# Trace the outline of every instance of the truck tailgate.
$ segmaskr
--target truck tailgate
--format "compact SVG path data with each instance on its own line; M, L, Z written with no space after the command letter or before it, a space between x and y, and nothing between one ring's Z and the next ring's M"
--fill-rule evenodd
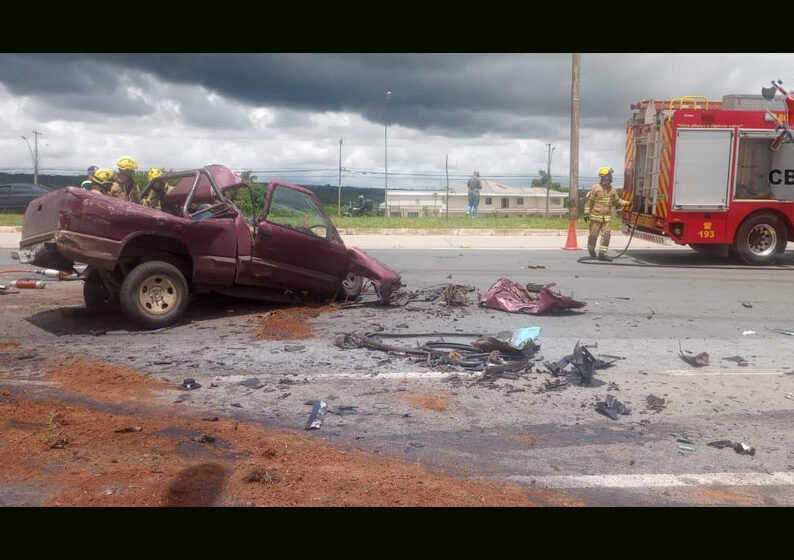
M29 205L25 213L20 244L20 248L27 248L53 237L59 225L59 215L64 198L68 195L66 189L60 189L33 200Z

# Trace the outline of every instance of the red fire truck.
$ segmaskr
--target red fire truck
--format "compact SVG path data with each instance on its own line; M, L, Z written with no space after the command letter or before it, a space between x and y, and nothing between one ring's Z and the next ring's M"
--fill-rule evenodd
M699 96L690 96L664 101L645 100L633 105L633 115L627 125L623 198L633 203L624 208L622 219L624 232L636 224L635 237L664 242L668 239L699 251L711 251L734 256L748 264L772 264L785 249L788 241L794 241L794 148L789 144L780 145L791 138L788 126L790 118L794 119L794 96L775 84L785 97L765 95L727 95L718 103Z

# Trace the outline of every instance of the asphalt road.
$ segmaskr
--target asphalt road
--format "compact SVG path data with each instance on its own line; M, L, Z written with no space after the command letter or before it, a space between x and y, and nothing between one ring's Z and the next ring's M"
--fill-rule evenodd
M193 406L273 425L302 430L310 411L307 400L322 398L333 412L343 405L358 407L347 414L329 414L322 429L312 436L423 462L455 472L483 474L519 484L550 488L592 505L794 505L794 366L791 361L794 338L768 331L773 328L794 329L794 298L790 297L794 268L794 252L786 253L782 267L762 269L733 266L721 260L679 250L634 251L611 264L577 262L583 251L373 250L367 252L401 273L410 290L451 282L472 285L484 292L501 275L519 282L556 283L559 291L588 303L582 311L543 317L512 314L472 306L452 309L418 303L397 309L356 308L321 314L312 321L317 337L293 343L253 340L254 321L271 306L228 299L201 297L193 303L186 323L159 333L140 332L118 315L92 315L80 307L78 284L51 284L44 292L63 303L51 307L32 305L35 294L0 316L0 326L9 338L98 359L119 361L175 383L191 376L204 385L176 406ZM596 346L592 352L623 357L613 368L598 371L592 387L573 384L561 391L543 391L549 374L538 372L484 386L471 376L437 372L399 357L360 349L342 350L332 344L337 333L378 329L398 333L441 332L485 333L541 325L541 355L553 362L570 353L577 341ZM631 413L612 420L595 412L594 403L609 393L632 408ZM446 411L416 409L404 397L411 393L442 396L450 405ZM710 353L710 366L694 369L678 357L679 342L685 350ZM755 446L754 457L705 445L722 438ZM651 394L666 399L667 407L658 413L647 409L645 398ZM253 390L238 383L256 376L264 386ZM738 355L747 359L747 367L722 359ZM0 267L11 263L8 250L0 250ZM529 269L526 265L544 265L546 269Z

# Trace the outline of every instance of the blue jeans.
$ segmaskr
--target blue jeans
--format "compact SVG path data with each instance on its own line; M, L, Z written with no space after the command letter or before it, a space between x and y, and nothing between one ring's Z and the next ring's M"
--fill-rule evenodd
M479 204L479 198L469 197L468 201L467 210L467 214L471 214L471 215L476 217Z

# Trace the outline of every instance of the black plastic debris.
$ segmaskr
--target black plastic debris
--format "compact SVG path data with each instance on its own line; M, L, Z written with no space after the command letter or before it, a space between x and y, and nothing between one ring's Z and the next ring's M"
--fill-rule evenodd
M646 397L647 408L656 412L660 412L661 410L665 409L667 405L665 399L651 394Z
M479 338L472 343L472 346L483 352L490 352L497 351L503 354L515 356L532 357L539 350L539 345L530 338L521 339L519 342L514 337L514 332L510 331L502 331L493 336L487 336Z
M722 360L727 361L731 361L737 363L737 365L741 367L745 367L749 365L746 359L740 356L736 355L737 356L731 356L723 358L722 359Z
M748 302L742 302L742 306L746 308L753 308L753 307L752 303Z
M679 356L688 364L693 367L703 367L709 365L709 354L705 352L702 352L698 354L689 351L685 351L681 348L681 344L679 341Z
M202 387L202 385L198 383L192 378L186 378L183 382L179 387L180 389L187 390L194 390Z
M730 440L718 440L708 443L707 445L718 449L731 448L737 453L744 455L755 455L755 448L741 442L733 442Z
M213 443L217 440L214 437L207 434L201 434L201 435L193 437L193 441L200 443Z
M604 401L596 401L596 411L608 417L613 420L617 420L619 415L628 415L631 411L629 407L619 401L613 395L607 395Z
M618 360L623 358L615 356L608 356L612 361L605 361L597 358L588 350L588 346L581 344L577 340L573 353L556 362L545 361L544 366L555 376L560 376L566 373L566 369L569 365L573 365L572 372L579 375L583 384L589 385L592 379L594 370L612 367L613 363Z
M794 336L794 331L790 330L782 329L772 329L766 328L768 331L789 336Z
M237 383L240 385L253 389L258 389L263 388L265 384L261 382L259 378L250 378Z
M544 382L545 387L544 388L545 391L549 391L560 390L565 389L568 385L567 379L563 378L558 378L554 379L546 379Z
M305 428L305 430L320 429L322 426L327 409L327 404L323 401L319 400L313 402L313 408Z

